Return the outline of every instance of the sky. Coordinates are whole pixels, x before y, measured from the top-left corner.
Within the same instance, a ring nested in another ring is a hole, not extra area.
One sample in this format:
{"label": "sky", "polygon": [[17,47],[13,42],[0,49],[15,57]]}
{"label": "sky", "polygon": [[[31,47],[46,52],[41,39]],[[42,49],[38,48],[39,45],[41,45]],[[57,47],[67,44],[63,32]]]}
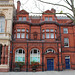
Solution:
{"label": "sky", "polygon": [[[19,0],[20,1],[21,3],[21,11],[23,9],[30,13],[30,15],[41,15],[39,14],[32,14],[32,12],[35,13],[41,13],[47,10],[51,10],[51,8],[54,8],[56,11],[58,13],[62,11],[66,13],[70,12],[72,15],[72,12],[71,12],[67,9],[59,6],[47,4],[40,2],[37,0]],[[54,3],[59,3],[60,4],[67,5],[69,7],[64,1],[65,0],[41,0],[44,1]],[[14,0],[15,6],[16,8],[17,6],[17,2],[18,0],[16,0]],[[61,16],[63,16],[62,14]]]}

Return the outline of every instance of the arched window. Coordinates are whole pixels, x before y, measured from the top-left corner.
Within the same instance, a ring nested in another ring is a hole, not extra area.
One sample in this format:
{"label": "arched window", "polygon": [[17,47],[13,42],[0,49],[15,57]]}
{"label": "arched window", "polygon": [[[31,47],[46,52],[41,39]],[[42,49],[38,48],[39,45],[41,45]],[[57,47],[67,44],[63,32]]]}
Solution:
{"label": "arched window", "polygon": [[0,16],[0,33],[6,32],[5,31],[5,20],[4,16]]}
{"label": "arched window", "polygon": [[31,50],[30,55],[30,63],[33,62],[39,62],[40,64],[40,51],[37,49],[35,48]]}
{"label": "arched window", "polygon": [[48,49],[47,48],[46,53],[52,52],[52,53],[56,52],[52,49]]}
{"label": "arched window", "polygon": [[25,62],[25,51],[22,49],[17,49],[15,52],[15,62]]}

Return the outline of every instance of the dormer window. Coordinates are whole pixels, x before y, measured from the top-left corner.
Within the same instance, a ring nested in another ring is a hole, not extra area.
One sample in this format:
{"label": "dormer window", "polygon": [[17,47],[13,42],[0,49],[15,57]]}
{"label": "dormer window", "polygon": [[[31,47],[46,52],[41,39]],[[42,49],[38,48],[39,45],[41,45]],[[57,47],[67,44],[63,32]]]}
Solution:
{"label": "dormer window", "polygon": [[52,17],[49,17],[49,21],[52,21]]}
{"label": "dormer window", "polygon": [[22,17],[19,17],[19,21],[22,21]]}
{"label": "dormer window", "polygon": [[45,17],[45,21],[48,21],[48,17]]}

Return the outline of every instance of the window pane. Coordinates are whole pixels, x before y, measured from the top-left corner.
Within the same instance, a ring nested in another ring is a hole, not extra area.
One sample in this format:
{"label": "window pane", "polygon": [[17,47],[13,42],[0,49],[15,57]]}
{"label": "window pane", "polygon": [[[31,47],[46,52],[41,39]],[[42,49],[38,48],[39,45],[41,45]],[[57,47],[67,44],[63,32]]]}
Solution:
{"label": "window pane", "polygon": [[26,21],[26,17],[23,17],[23,21]]}
{"label": "window pane", "polygon": [[46,32],[49,32],[49,29],[46,29]]}
{"label": "window pane", "polygon": [[17,29],[17,32],[20,32],[20,29]]}
{"label": "window pane", "polygon": [[0,31],[1,33],[5,32],[5,18],[2,16],[0,16]]}
{"label": "window pane", "polygon": [[19,21],[22,21],[22,17],[19,17]]}
{"label": "window pane", "polygon": [[55,37],[56,39],[56,35],[55,33]]}
{"label": "window pane", "polygon": [[25,32],[25,29],[22,29],[22,32]]}
{"label": "window pane", "polygon": [[43,39],[45,39],[45,34],[43,34]]}
{"label": "window pane", "polygon": [[19,53],[22,53],[22,50],[20,48]]}
{"label": "window pane", "polygon": [[64,38],[64,46],[69,46],[69,39],[68,38]]}
{"label": "window pane", "polygon": [[26,29],[26,32],[28,32],[28,29]]}
{"label": "window pane", "polygon": [[42,31],[43,32],[45,32],[44,28]]}
{"label": "window pane", "polygon": [[21,38],[25,38],[25,33],[21,33]]}
{"label": "window pane", "polygon": [[26,34],[26,39],[28,39],[28,34]]}
{"label": "window pane", "polygon": [[48,21],[48,17],[45,17],[45,21]]}
{"label": "window pane", "polygon": [[54,38],[54,33],[51,33],[51,38]]}
{"label": "window pane", "polygon": [[52,21],[52,17],[49,17],[49,21]]}
{"label": "window pane", "polygon": [[34,50],[34,53],[37,53],[37,50]]}
{"label": "window pane", "polygon": [[68,33],[68,28],[63,28],[64,33]]}
{"label": "window pane", "polygon": [[49,33],[46,33],[46,38],[49,38]]}
{"label": "window pane", "polygon": [[55,30],[51,29],[49,30],[52,32]]}
{"label": "window pane", "polygon": [[20,38],[20,33],[17,33],[17,38]]}

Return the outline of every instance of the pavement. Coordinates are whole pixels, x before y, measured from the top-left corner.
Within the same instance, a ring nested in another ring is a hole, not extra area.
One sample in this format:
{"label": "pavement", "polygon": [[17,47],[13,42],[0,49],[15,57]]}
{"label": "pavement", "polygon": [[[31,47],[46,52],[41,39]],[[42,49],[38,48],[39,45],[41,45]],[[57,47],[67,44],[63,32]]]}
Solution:
{"label": "pavement", "polygon": [[0,72],[0,75],[75,75],[75,70],[66,70],[64,71],[50,71],[38,72]]}

